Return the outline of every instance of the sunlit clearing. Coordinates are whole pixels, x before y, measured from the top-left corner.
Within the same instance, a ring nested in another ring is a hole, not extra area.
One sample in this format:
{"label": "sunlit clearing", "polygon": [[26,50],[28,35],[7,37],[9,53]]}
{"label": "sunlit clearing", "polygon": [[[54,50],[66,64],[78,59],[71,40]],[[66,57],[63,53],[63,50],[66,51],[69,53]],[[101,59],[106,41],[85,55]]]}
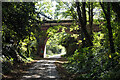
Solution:
{"label": "sunlit clearing", "polygon": [[67,54],[66,53],[65,47],[60,44],[61,42],[61,38],[63,38],[63,36],[66,36],[66,33],[61,32],[59,33],[54,34],[54,36],[49,38],[46,44],[46,56],[44,57],[49,58],[61,58],[61,55]]}

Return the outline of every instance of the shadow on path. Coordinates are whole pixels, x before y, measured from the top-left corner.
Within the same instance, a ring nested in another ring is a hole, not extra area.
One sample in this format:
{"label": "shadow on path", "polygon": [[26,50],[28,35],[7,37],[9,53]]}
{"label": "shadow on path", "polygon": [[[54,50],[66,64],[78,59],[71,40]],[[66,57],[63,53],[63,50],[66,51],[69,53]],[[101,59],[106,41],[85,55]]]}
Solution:
{"label": "shadow on path", "polygon": [[61,80],[59,75],[56,69],[56,67],[55,63],[56,59],[44,59],[42,60],[38,60],[35,64],[34,62],[33,66],[23,73],[24,75],[23,74],[22,79],[19,80]]}

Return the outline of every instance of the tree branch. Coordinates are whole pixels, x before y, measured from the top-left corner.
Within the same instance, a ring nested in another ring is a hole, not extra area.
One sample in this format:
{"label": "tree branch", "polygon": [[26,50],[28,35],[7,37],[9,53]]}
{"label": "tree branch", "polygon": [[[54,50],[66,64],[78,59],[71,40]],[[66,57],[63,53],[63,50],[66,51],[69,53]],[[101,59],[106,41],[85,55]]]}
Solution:
{"label": "tree branch", "polygon": [[81,15],[81,11],[79,6],[79,2],[76,1],[77,9],[77,11],[79,16],[78,16],[81,24],[83,24],[83,20]]}
{"label": "tree branch", "polygon": [[106,11],[105,10],[104,3],[103,5],[100,1],[100,4],[102,8],[106,18],[108,17],[106,16],[108,16]]}

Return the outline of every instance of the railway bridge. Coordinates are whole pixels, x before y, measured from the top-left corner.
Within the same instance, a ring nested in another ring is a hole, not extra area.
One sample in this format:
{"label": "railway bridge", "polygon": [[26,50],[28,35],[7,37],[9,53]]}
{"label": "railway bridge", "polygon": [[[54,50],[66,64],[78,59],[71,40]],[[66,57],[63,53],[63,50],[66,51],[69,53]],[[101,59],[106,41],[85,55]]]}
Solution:
{"label": "railway bridge", "polygon": [[[51,27],[55,28],[53,27],[56,26],[60,26],[58,25],[66,27],[65,28],[65,32],[71,34],[79,34],[77,33],[81,31],[73,30],[71,32],[70,27],[73,26],[74,26],[74,22],[76,21],[72,20],[59,20],[61,21],[55,20],[50,20],[48,21],[44,21],[41,25],[41,30],[47,32],[47,30]],[[49,38],[48,36],[44,35],[41,37],[40,37],[39,41],[40,39],[37,53],[38,54],[42,57],[44,57],[46,53],[46,43]],[[99,25],[93,24],[92,28],[93,32],[98,32],[100,30]],[[89,25],[86,26],[88,33],[90,30],[90,29]],[[62,32],[62,28],[58,28],[60,29],[56,32]],[[77,22],[76,24],[78,24]]]}

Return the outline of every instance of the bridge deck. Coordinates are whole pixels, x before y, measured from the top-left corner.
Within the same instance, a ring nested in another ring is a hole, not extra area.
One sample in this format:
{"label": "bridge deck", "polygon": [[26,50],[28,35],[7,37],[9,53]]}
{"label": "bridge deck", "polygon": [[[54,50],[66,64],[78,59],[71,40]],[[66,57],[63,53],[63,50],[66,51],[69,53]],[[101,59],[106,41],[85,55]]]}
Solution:
{"label": "bridge deck", "polygon": [[[61,21],[55,20],[51,20],[49,21],[44,21],[42,25],[41,24],[41,29],[44,30],[46,30],[51,27],[60,25],[63,26],[67,27],[68,29],[72,24],[73,26],[73,22],[76,20],[59,20]],[[99,25],[93,24],[93,27],[92,28],[94,32],[98,32],[100,30]],[[89,24],[86,26],[87,30],[90,30]],[[77,22],[77,24],[78,24],[78,23]]]}

